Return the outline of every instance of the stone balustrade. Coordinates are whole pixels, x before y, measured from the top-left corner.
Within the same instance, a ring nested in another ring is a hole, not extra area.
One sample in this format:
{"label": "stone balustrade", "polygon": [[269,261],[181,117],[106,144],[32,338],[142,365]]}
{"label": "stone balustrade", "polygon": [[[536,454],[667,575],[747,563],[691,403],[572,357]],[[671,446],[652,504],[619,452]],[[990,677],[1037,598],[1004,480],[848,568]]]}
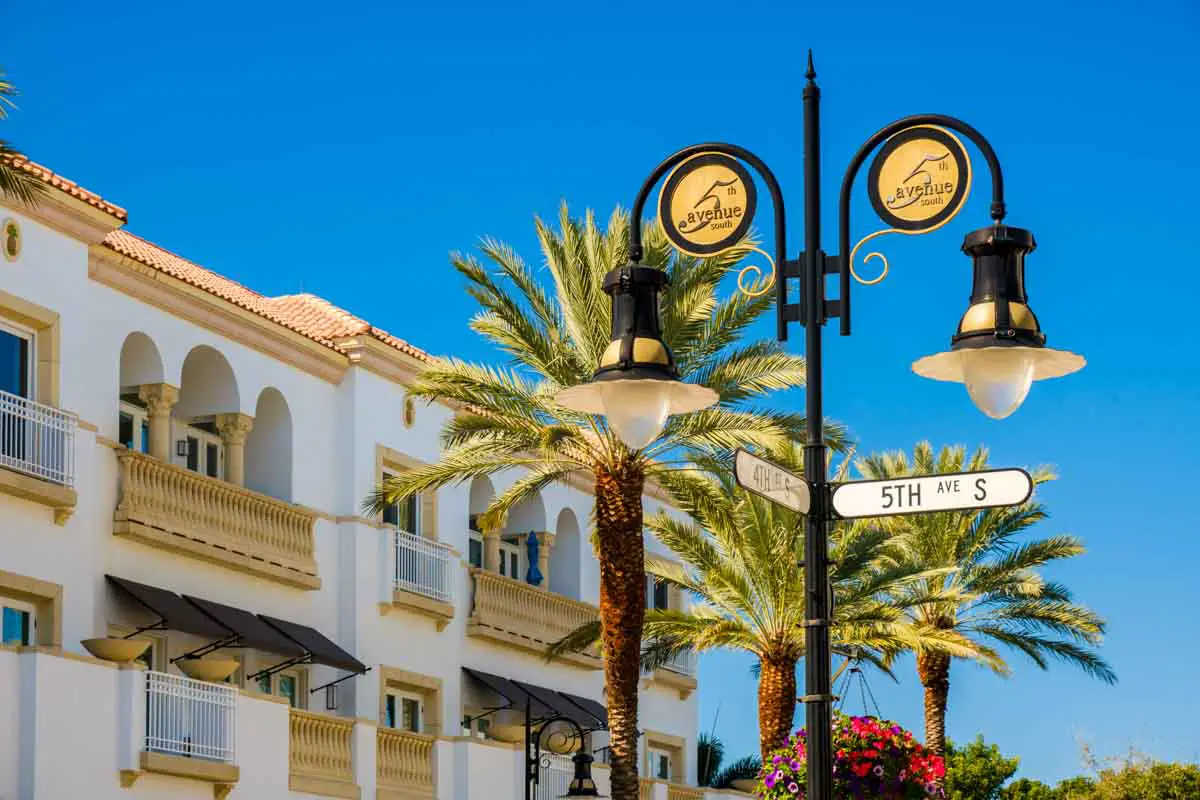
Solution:
{"label": "stone balustrade", "polygon": [[[469,634],[497,640],[541,653],[551,644],[582,625],[597,620],[599,610],[591,604],[565,597],[511,578],[476,568],[471,571],[474,588],[472,612],[468,624]],[[595,650],[567,656],[566,660],[585,666],[599,668],[600,662]]]}
{"label": "stone balustrade", "polygon": [[352,748],[354,720],[313,713],[292,708],[290,713],[289,766],[289,788],[292,791],[358,800],[360,793],[354,777]]}
{"label": "stone balustrade", "polygon": [[302,588],[314,589],[320,586],[314,554],[315,514],[306,509],[188,470],[135,451],[125,450],[118,453],[120,468],[120,495],[114,518],[114,534],[129,537],[153,545],[185,553]]}
{"label": "stone balustrade", "polygon": [[380,727],[377,731],[377,799],[382,800],[433,800],[436,796],[434,775],[433,752],[436,739],[431,736]]}

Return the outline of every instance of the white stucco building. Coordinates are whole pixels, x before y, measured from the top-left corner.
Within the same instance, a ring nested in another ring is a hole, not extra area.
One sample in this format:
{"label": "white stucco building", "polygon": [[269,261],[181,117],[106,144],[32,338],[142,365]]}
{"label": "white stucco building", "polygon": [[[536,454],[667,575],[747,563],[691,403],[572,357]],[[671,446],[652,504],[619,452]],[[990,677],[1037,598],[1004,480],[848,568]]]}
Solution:
{"label": "white stucco building", "polygon": [[[474,518],[515,476],[448,488],[379,519],[364,517],[360,504],[384,473],[439,458],[438,434],[450,409],[407,401],[404,384],[427,357],[423,352],[312,295],[267,298],[124,231],[127,212],[49,171],[27,164],[49,187],[35,210],[0,199],[0,601],[3,619],[0,678],[0,797],[20,800],[331,797],[430,800],[512,800],[523,797],[522,724],[526,698],[537,713],[566,713],[592,729],[590,747],[603,753],[603,681],[599,659],[588,655],[547,663],[543,645],[597,614],[598,567],[587,537],[592,498],[587,485],[552,487],[513,513],[504,531],[475,532]],[[697,704],[694,667],[687,661],[645,676],[641,697],[642,772],[668,779],[644,783],[643,798],[695,799]],[[153,642],[137,662],[123,664],[90,656],[81,641],[132,636]],[[225,684],[184,677],[191,655],[236,659],[239,668]],[[538,798],[561,795],[569,778],[562,758],[542,768]],[[532,532],[542,584],[529,584]],[[651,591],[661,604],[679,599]]]}

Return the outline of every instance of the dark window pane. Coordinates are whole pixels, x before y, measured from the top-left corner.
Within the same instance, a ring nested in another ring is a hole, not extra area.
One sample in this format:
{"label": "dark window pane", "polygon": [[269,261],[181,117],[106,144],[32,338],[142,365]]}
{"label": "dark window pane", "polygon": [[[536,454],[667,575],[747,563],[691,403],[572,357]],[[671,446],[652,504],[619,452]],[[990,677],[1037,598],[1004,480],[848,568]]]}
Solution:
{"label": "dark window pane", "polygon": [[197,438],[193,437],[186,437],[188,451],[186,464],[189,470],[195,471],[199,471],[199,442]]}
{"label": "dark window pane", "polygon": [[660,580],[655,580],[653,590],[653,603],[652,607],[658,609],[667,609],[669,606],[669,588],[667,582]]}
{"label": "dark window pane", "polygon": [[472,537],[469,541],[469,563],[476,568],[483,568],[483,542]]}
{"label": "dark window pane", "polygon": [[0,331],[0,390],[23,397],[29,398],[28,385],[28,340],[6,331]]}
{"label": "dark window pane", "polygon": [[219,477],[219,448],[216,444],[208,443],[206,446],[206,474],[210,477],[216,478]]}
{"label": "dark window pane", "polygon": [[119,442],[126,447],[130,449],[134,449],[134,422],[132,416],[126,413],[120,413],[119,418]]}

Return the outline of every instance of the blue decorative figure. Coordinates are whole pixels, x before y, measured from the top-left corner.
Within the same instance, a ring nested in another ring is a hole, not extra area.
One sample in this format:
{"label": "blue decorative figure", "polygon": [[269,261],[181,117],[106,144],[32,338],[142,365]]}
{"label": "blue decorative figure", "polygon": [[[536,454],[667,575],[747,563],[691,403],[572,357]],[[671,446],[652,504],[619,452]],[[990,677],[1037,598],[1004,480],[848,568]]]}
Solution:
{"label": "blue decorative figure", "polygon": [[526,540],[529,566],[526,577],[527,583],[538,587],[542,582],[544,578],[537,565],[538,561],[539,543],[536,532],[530,531]]}

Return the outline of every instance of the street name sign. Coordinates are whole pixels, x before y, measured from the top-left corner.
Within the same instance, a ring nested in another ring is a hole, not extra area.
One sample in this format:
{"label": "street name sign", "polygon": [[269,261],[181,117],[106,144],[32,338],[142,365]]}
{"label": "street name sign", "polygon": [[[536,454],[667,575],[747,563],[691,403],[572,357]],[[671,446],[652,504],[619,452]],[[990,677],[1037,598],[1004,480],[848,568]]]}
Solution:
{"label": "street name sign", "polygon": [[1026,471],[1014,468],[949,474],[933,475],[925,477],[843,483],[834,488],[832,496],[833,509],[840,517],[848,519],[986,508],[1021,504],[1030,498],[1034,483]]}
{"label": "street name sign", "polygon": [[811,499],[809,484],[802,478],[771,462],[753,455],[747,451],[739,449],[735,455],[735,479],[739,486],[772,502],[803,514],[809,511]]}

